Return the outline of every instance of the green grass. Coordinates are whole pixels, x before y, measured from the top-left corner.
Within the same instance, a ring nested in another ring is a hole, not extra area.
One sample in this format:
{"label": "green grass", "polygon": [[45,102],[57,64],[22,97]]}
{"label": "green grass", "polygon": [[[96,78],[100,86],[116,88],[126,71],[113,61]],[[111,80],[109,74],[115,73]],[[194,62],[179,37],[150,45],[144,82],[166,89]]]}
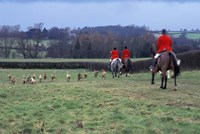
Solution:
{"label": "green grass", "polygon": [[[200,39],[200,33],[195,33],[187,32],[186,34],[186,38],[194,40],[196,40]],[[169,35],[173,37],[177,38],[181,36],[181,32],[169,32]],[[162,34],[156,34],[156,36],[160,36]]]}
{"label": "green grass", "polygon": [[[196,40],[200,39],[200,34],[198,33],[187,33],[186,36],[186,38],[194,40]],[[173,33],[175,34],[171,33],[172,36],[178,38],[176,37],[180,37],[181,33]]]}
{"label": "green grass", "polygon": [[185,36],[189,39],[191,39],[195,40],[200,39],[200,34],[198,33],[189,33]]}
{"label": "green grass", "polygon": [[[109,72],[106,79],[101,79],[101,77],[94,78],[93,72],[87,72],[88,78],[77,81],[77,73],[84,70],[43,70],[0,69],[0,133],[4,134],[17,133],[54,133],[58,134],[75,133],[91,133],[98,134],[102,133],[109,134],[118,134],[147,133],[151,134],[174,133],[186,134],[191,133],[200,133],[200,92],[199,88],[200,82],[200,71],[183,72],[181,76],[177,79],[178,85],[178,91],[173,91],[173,82],[171,78],[169,81],[167,90],[162,90],[158,88],[160,83],[159,75],[156,76],[156,85],[150,85],[150,81],[151,75],[148,73],[132,74],[127,78],[123,75],[119,78],[112,78]],[[28,85],[21,84],[22,75],[30,76],[35,73],[37,75],[46,72],[48,76],[47,80],[35,85]],[[15,76],[17,81],[15,85],[11,85],[7,78],[8,72]],[[66,82],[65,75],[67,71],[69,71],[72,76],[71,82]],[[52,83],[49,77],[50,74],[56,74],[57,80]]]}

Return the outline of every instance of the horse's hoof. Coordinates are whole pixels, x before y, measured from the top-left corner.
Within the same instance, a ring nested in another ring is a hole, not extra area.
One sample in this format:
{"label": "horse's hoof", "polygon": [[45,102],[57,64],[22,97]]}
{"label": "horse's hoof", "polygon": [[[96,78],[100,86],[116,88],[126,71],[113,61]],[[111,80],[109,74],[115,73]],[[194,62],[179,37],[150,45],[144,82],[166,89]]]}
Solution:
{"label": "horse's hoof", "polygon": [[152,85],[156,83],[154,82],[151,83]]}
{"label": "horse's hoof", "polygon": [[177,91],[178,90],[176,86],[174,89],[174,91]]}

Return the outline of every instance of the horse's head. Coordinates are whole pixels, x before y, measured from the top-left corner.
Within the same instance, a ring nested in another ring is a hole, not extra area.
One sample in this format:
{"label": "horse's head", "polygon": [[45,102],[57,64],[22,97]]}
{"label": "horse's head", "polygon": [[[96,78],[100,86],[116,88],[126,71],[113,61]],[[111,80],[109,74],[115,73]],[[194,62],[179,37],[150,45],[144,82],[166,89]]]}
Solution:
{"label": "horse's head", "polygon": [[151,56],[153,59],[156,53],[154,48],[152,46],[150,49]]}

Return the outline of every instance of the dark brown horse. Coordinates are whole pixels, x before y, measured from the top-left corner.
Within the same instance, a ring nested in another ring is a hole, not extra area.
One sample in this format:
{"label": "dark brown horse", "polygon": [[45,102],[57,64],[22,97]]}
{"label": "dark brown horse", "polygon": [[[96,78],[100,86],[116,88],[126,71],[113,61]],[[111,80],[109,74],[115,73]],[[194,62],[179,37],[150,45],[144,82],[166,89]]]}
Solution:
{"label": "dark brown horse", "polygon": [[161,84],[160,88],[165,89],[167,88],[167,76],[166,74],[167,70],[172,70],[174,75],[174,90],[178,90],[177,89],[176,77],[180,74],[180,70],[175,57],[172,53],[168,52],[163,52],[158,59],[157,63],[155,67],[152,71],[152,79],[151,83],[154,84],[154,80],[155,72],[156,74],[159,70],[160,71],[162,72],[161,77]]}
{"label": "dark brown horse", "polygon": [[132,62],[130,58],[125,58],[123,61],[124,67],[125,71],[124,69],[125,73],[126,78],[129,74],[129,73],[132,69]]}

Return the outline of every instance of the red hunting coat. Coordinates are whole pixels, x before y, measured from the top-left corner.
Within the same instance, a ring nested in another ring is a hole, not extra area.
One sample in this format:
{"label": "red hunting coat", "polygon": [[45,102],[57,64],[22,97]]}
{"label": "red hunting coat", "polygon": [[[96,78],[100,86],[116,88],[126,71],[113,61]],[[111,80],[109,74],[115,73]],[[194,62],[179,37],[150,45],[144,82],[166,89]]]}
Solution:
{"label": "red hunting coat", "polygon": [[165,50],[169,52],[170,51],[172,51],[172,41],[170,37],[166,35],[163,35],[159,37],[157,41],[157,47],[156,45],[157,49],[157,53],[160,53]]}

